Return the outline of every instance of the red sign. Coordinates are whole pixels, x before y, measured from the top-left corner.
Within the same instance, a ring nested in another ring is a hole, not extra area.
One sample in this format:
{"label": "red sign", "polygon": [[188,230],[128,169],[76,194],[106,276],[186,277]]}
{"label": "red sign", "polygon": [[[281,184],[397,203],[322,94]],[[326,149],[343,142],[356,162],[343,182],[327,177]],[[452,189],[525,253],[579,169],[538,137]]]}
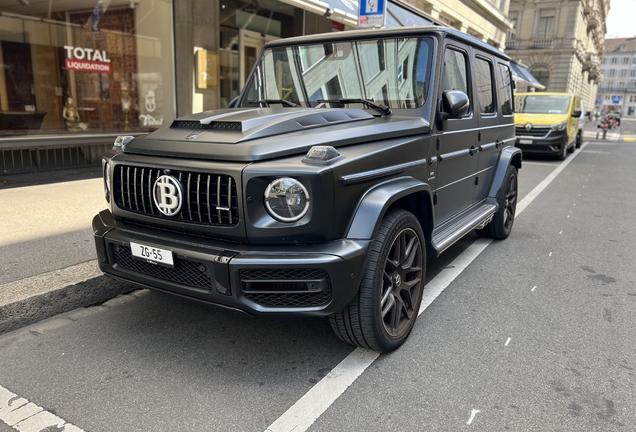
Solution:
{"label": "red sign", "polygon": [[333,21],[331,21],[332,26],[331,27],[331,31],[334,32],[344,31],[345,29],[345,25],[339,22]]}
{"label": "red sign", "polygon": [[86,72],[111,73],[110,72],[111,63],[90,61],[84,60],[66,59],[66,70],[74,70]]}

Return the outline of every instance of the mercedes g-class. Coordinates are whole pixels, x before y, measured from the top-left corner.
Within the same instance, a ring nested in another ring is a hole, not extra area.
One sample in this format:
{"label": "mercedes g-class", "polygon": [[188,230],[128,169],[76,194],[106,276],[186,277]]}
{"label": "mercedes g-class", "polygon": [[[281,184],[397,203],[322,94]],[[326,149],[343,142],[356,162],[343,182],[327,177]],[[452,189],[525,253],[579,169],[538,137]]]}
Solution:
{"label": "mercedes g-class", "polygon": [[517,173],[521,166],[521,151],[515,148],[513,85],[507,56],[488,44],[453,29],[435,26],[342,32],[276,40],[265,45],[240,95],[229,108],[199,113],[175,120],[172,124],[142,137],[120,136],[103,158],[104,188],[108,208],[92,219],[99,266],[105,274],[147,287],[257,315],[286,314],[327,317],[337,336],[351,344],[383,352],[397,349],[409,335],[417,317],[425,285],[426,257],[435,257],[472,230],[483,236],[504,240],[512,230],[517,200]]}

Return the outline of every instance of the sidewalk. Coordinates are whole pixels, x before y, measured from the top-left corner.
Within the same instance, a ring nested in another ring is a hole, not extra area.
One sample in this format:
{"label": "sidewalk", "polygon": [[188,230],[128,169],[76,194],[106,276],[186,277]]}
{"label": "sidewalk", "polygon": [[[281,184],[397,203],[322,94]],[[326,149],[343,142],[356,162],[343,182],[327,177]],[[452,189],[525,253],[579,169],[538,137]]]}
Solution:
{"label": "sidewalk", "polygon": [[13,330],[74,309],[87,307],[102,303],[116,296],[134,290],[135,286],[108,279],[98,270],[92,235],[91,222],[93,216],[106,206],[101,178],[75,179],[88,177],[83,173],[76,174],[59,172],[30,174],[22,178],[18,175],[0,176],[0,265],[0,334]]}

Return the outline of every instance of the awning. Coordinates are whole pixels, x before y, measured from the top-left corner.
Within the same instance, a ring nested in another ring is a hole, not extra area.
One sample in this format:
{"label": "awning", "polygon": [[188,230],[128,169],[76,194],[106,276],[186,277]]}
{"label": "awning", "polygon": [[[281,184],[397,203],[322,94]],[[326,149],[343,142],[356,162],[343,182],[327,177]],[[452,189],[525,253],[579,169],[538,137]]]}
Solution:
{"label": "awning", "polygon": [[[292,6],[297,7],[347,25],[357,27],[359,8],[359,4],[358,0],[280,0],[283,2]],[[389,1],[387,6],[386,23],[386,28],[434,25],[432,21],[405,8],[393,2]]]}
{"label": "awning", "polygon": [[540,83],[527,69],[512,60],[510,63],[513,79],[517,84],[517,89],[520,91],[526,91],[525,87],[532,87],[533,89],[544,90],[545,86]]}

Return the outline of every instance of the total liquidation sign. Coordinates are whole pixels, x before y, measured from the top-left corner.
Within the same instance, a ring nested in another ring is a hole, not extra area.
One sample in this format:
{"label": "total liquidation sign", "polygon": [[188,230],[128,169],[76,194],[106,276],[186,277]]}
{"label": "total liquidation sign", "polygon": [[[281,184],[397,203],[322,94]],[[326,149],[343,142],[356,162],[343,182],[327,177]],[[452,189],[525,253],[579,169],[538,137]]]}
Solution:
{"label": "total liquidation sign", "polygon": [[107,58],[105,50],[98,50],[90,48],[85,48],[69,46],[64,46],[66,53],[66,58],[65,65],[67,70],[72,70],[88,72],[110,73],[111,69],[111,60]]}

